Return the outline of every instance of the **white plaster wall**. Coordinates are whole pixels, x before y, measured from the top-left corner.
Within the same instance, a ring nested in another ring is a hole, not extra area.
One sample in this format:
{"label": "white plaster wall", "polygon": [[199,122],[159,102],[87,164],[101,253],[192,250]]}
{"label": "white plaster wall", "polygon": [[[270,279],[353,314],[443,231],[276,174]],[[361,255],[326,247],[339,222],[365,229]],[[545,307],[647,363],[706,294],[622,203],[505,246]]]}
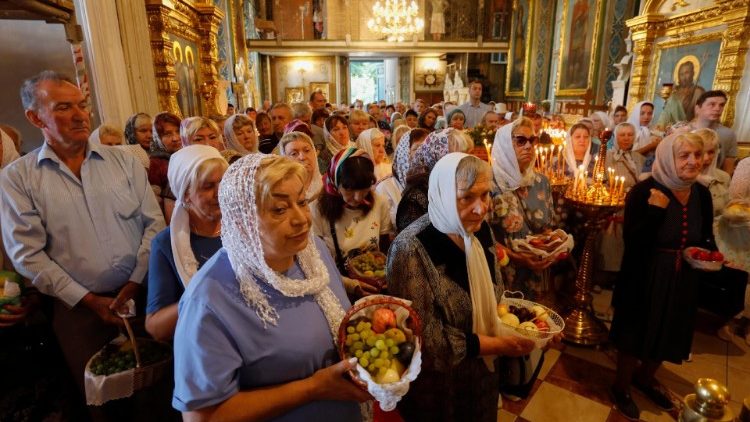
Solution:
{"label": "white plaster wall", "polygon": [[23,80],[44,70],[55,70],[66,74],[72,78],[76,78],[70,46],[66,39],[62,24],[48,24],[42,21],[0,20],[0,81],[2,81],[4,94],[0,96],[0,122],[11,125],[20,130],[23,136],[23,151],[30,151],[41,145],[42,139],[41,132],[26,120],[19,93]]}

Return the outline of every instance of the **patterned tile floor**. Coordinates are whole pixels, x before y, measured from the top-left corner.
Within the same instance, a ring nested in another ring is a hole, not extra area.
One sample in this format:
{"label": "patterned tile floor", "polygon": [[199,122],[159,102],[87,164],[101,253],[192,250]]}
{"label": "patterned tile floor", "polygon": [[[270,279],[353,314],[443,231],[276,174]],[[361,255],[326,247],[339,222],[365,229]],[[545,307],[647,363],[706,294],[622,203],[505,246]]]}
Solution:
{"label": "patterned tile floor", "polygon": [[[504,399],[498,414],[498,422],[555,422],[559,421],[602,422],[618,422],[627,420],[613,408],[608,389],[614,378],[615,370],[615,352],[606,345],[599,348],[587,348],[565,345],[559,350],[549,350],[545,358],[545,363],[530,397],[516,403]],[[731,344],[720,340],[716,335],[716,331],[721,325],[721,321],[708,314],[700,313],[693,345],[693,360],[680,365],[666,364],[657,372],[657,377],[671,392],[675,403],[679,404],[682,397],[691,392],[693,383],[700,377],[713,378],[727,385],[732,395],[731,407],[736,416],[740,413],[742,399],[750,397],[750,348],[737,336]],[[659,409],[638,392],[634,392],[634,398],[641,410],[641,420],[651,422],[677,420],[677,411],[670,414]],[[606,312],[611,292],[605,291],[595,297],[595,309],[599,312]]]}

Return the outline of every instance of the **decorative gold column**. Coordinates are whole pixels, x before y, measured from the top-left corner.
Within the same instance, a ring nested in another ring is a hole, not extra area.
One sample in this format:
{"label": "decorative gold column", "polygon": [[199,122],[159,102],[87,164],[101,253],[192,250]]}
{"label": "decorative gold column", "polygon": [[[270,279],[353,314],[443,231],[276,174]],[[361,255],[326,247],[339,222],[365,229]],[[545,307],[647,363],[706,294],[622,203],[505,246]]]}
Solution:
{"label": "decorative gold column", "polygon": [[628,108],[631,109],[638,102],[646,98],[647,93],[649,70],[652,62],[654,47],[654,43],[658,33],[658,28],[665,18],[661,15],[642,15],[629,20],[626,23],[632,33],[634,61],[632,69],[628,99]]}
{"label": "decorative gold column", "polygon": [[201,62],[201,73],[202,81],[200,90],[203,101],[203,105],[204,115],[209,116],[222,114],[216,100],[217,96],[218,84],[219,77],[217,68],[218,60],[218,46],[217,42],[218,30],[219,25],[224,17],[223,12],[218,8],[210,4],[196,4],[195,7],[200,17],[199,30],[200,34]]}
{"label": "decorative gold column", "polygon": [[169,26],[170,14],[173,10],[159,1],[147,1],[146,6],[150,35],[150,40],[154,65],[158,94],[159,107],[161,111],[167,111],[182,117],[176,98],[179,89],[179,85],[176,79],[175,65],[172,53],[173,42],[169,38],[167,34]]}
{"label": "decorative gold column", "polygon": [[724,113],[724,124],[731,127],[734,123],[736,98],[740,88],[740,83],[744,70],[745,60],[748,50],[748,43],[750,39],[750,14],[747,13],[750,6],[750,1],[744,0],[739,1],[733,0],[725,0],[718,2],[729,9],[728,14],[724,16],[724,20],[727,24],[727,29],[723,34],[722,48],[717,67],[717,80],[715,88],[730,93]]}

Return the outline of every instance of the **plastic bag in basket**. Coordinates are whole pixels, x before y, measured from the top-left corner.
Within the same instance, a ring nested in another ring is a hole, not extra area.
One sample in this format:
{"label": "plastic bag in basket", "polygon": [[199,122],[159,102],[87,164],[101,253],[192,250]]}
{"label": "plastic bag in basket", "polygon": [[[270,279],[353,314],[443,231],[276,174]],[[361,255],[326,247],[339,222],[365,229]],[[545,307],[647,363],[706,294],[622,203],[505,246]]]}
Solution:
{"label": "plastic bag in basket", "polygon": [[411,302],[403,299],[382,295],[374,295],[360,299],[355,303],[342,322],[339,333],[341,358],[358,357],[358,363],[355,369],[357,378],[366,385],[366,389],[379,403],[382,410],[387,411],[393,410],[401,398],[408,392],[410,383],[416,379],[421,369],[421,342],[418,316],[409,306]]}
{"label": "plastic bag in basket", "polygon": [[[543,348],[557,334],[563,331],[565,326],[563,318],[553,310],[538,303],[523,299],[523,295],[519,292],[504,292],[498,307],[498,316],[501,322],[500,327],[500,334],[533,340],[537,348]],[[506,296],[510,294],[518,297]]]}

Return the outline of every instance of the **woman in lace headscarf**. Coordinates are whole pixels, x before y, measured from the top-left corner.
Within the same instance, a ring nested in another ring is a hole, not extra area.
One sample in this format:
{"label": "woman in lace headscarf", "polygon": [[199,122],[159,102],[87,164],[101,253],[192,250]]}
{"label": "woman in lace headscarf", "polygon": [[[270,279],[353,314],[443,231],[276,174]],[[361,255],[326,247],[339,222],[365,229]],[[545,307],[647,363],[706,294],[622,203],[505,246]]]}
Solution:
{"label": "woman in lace headscarf", "polygon": [[442,157],[451,152],[467,152],[473,145],[471,139],[462,131],[451,128],[440,131],[430,132],[423,143],[415,150],[410,159],[405,189],[402,194],[402,199],[398,206],[396,218],[396,225],[399,232],[406,228],[411,223],[427,212],[428,200],[428,182],[430,173],[435,165]]}
{"label": "woman in lace headscarf", "polygon": [[492,232],[484,219],[489,208],[492,173],[486,162],[464,153],[450,153],[439,159],[429,177],[429,211],[399,234],[392,246],[387,265],[389,288],[392,294],[412,301],[412,306],[422,318],[423,360],[420,376],[410,385],[409,391],[397,407],[405,420],[452,421],[458,420],[496,421],[499,390],[499,376],[496,367],[498,355],[521,356],[529,353],[535,345],[525,338],[498,336],[497,302],[503,290]]}
{"label": "woman in lace headscarf", "polygon": [[194,145],[183,148],[175,153],[171,158],[168,174],[171,190],[178,199],[168,228],[156,235],[151,243],[148,278],[146,329],[156,340],[167,341],[172,339],[177,321],[177,304],[184,290],[196,272],[221,246],[221,213],[218,202],[218,192],[219,184],[228,165],[219,152],[214,148],[202,145]]}
{"label": "woman in lace headscarf", "polygon": [[232,165],[225,174],[218,191],[222,217],[222,248],[196,274],[182,297],[174,344],[175,389],[172,404],[186,418],[249,420],[279,418],[294,420],[318,419],[357,422],[361,417],[358,401],[369,400],[370,396],[345,378],[344,374],[355,366],[353,360],[338,362],[335,343],[339,325],[349,304],[333,261],[325,246],[312,234],[310,214],[304,190],[305,170],[303,166],[286,157],[249,154]]}

